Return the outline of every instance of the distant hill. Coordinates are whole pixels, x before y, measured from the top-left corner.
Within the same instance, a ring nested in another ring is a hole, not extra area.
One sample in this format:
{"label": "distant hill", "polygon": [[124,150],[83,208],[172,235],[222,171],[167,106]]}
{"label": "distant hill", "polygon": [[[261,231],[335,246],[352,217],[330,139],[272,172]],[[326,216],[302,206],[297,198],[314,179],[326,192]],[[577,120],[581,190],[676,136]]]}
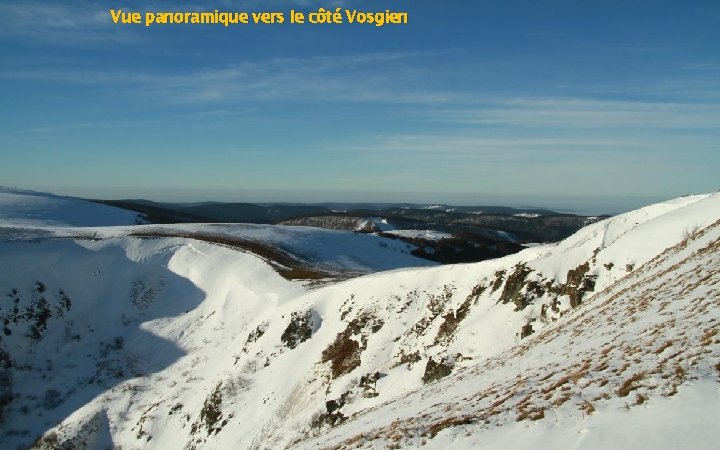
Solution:
{"label": "distant hill", "polygon": [[100,203],[136,211],[149,223],[162,224],[193,223],[251,223],[317,227],[338,230],[380,234],[385,237],[400,240],[417,247],[413,254],[419,257],[442,263],[475,262],[505,256],[522,250],[522,244],[557,241],[602,218],[561,214],[545,209],[521,209],[498,206],[462,206],[402,204],[370,204],[326,203],[317,205],[228,203],[216,202],[186,203],[158,203],[146,200],[95,200]]}
{"label": "distant hill", "polygon": [[146,200],[91,200],[98,203],[131,210],[143,214],[148,222],[161,224],[166,223],[273,223],[301,216],[316,214],[331,213],[329,209],[322,206],[308,205],[289,205],[275,204],[266,206],[247,203],[224,203],[218,202],[188,203],[159,203]]}
{"label": "distant hill", "polygon": [[76,198],[26,190],[15,189],[0,187],[0,225],[75,226],[87,227],[100,226],[127,225],[138,223],[138,213],[130,210],[95,203]]}

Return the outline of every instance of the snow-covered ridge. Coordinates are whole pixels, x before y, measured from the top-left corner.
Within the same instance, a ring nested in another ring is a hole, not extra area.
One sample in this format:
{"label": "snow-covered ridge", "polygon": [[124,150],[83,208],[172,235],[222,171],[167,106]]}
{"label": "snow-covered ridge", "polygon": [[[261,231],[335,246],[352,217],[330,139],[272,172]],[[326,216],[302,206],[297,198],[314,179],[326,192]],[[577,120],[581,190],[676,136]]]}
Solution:
{"label": "snow-covered ridge", "polygon": [[82,240],[182,238],[202,242],[208,242],[253,253],[262,257],[284,274],[290,270],[305,270],[305,274],[289,275],[291,279],[333,277],[342,279],[378,271],[409,267],[431,267],[438,263],[414,257],[411,253],[415,247],[404,242],[373,235],[308,227],[248,224],[174,224],[170,225],[139,225],[128,227],[0,227],[0,239],[13,240],[63,239]]}
{"label": "snow-covered ridge", "polygon": [[[711,362],[717,360],[718,291],[720,194],[676,199],[593,224],[559,244],[534,247],[509,257],[480,263],[377,273],[311,289],[283,276],[263,257],[178,233],[194,231],[181,228],[152,239],[128,236],[133,228],[73,230],[46,227],[4,237],[0,249],[0,291],[5,329],[0,347],[1,440],[11,447],[28,445],[44,433],[41,445],[92,443],[131,448],[247,448],[392,446],[471,446],[490,438],[500,443],[509,438],[486,425],[516,430],[533,421],[546,435],[518,431],[529,439],[517,445],[537,448],[539,436],[559,438],[552,423],[576,427],[583,414],[612,422],[619,403],[632,402],[629,414],[668,401],[685,406],[686,394],[716,381]],[[675,358],[688,376],[675,376],[675,359],[651,375],[660,360],[684,348]],[[252,228],[241,232],[230,228],[213,230],[219,234],[276,233],[276,229]],[[717,435],[702,429],[693,445],[700,448],[716,441]],[[713,402],[695,405],[694,413],[712,419]],[[262,240],[280,246],[292,236],[275,234]],[[607,350],[606,369],[596,354],[613,342],[618,348]],[[633,347],[650,349],[643,353],[625,361]],[[302,244],[307,250],[321,245],[322,239]],[[675,381],[678,395],[663,397]],[[164,227],[145,227],[151,231],[169,231]],[[670,339],[675,343],[656,353]]]}
{"label": "snow-covered ridge", "polygon": [[346,278],[363,274],[406,267],[426,267],[438,264],[410,255],[415,246],[378,236],[307,227],[248,224],[185,224],[163,225],[133,225],[139,220],[136,213],[79,199],[29,191],[22,191],[0,188],[0,240],[74,239],[86,240],[136,238],[182,238],[228,246],[241,251],[248,251],[261,256],[288,277],[309,279],[328,278]]}
{"label": "snow-covered ridge", "polygon": [[90,227],[124,225],[130,225],[138,223],[138,214],[134,212],[90,202],[75,198],[31,191],[0,187],[0,226],[65,226]]}

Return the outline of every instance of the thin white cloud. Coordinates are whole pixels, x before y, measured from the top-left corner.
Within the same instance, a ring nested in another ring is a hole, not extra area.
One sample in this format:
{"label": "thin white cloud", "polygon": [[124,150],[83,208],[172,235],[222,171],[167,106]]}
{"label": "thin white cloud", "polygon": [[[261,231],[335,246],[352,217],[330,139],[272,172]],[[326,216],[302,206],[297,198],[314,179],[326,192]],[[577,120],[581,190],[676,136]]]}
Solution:
{"label": "thin white cloud", "polygon": [[106,7],[98,3],[44,2],[30,1],[0,3],[0,38],[11,38],[20,39],[55,45],[90,45],[109,41],[118,42],[130,42],[137,41],[137,37],[129,27],[114,27],[111,20]]}
{"label": "thin white cloud", "polygon": [[511,136],[503,136],[487,137],[479,135],[454,135],[448,132],[429,134],[403,134],[379,136],[362,144],[339,144],[323,149],[328,152],[340,152],[357,155],[364,160],[371,160],[379,162],[396,162],[409,161],[436,164],[438,160],[449,162],[482,164],[491,161],[502,161],[510,163],[520,163],[539,160],[554,161],[573,159],[587,155],[593,156],[622,154],[630,150],[651,151],[653,144],[639,139],[625,138],[582,137],[561,135],[556,137],[543,137],[537,136],[520,138]]}
{"label": "thin white cloud", "polygon": [[[234,110],[239,106],[257,111],[274,104],[282,104],[357,103],[386,105],[392,105],[405,111],[406,118],[445,126],[449,124],[469,127],[527,129],[574,129],[597,130],[620,129],[651,129],[672,131],[715,130],[720,122],[720,103],[711,99],[705,102],[689,101],[648,101],[600,100],[592,98],[542,97],[485,97],[460,91],[423,87],[425,74],[418,75],[412,68],[412,60],[419,55],[410,53],[381,53],[339,57],[279,58],[257,61],[246,61],[229,65],[174,73],[82,70],[76,68],[46,67],[38,69],[16,68],[0,69],[0,78],[57,83],[102,86],[110,92],[122,90],[123,95],[130,93],[140,98],[158,99],[166,104],[181,103],[187,107],[208,109],[214,111]],[[392,70],[377,71],[378,65]]]}
{"label": "thin white cloud", "polygon": [[101,128],[106,128],[111,126],[111,124],[107,123],[74,122],[70,123],[67,123],[43,126],[32,128],[30,131],[34,133],[51,133],[68,131],[77,130]]}
{"label": "thin white cloud", "polygon": [[169,0],[157,0],[153,2],[129,1],[111,4],[101,2],[28,0],[30,1],[0,2],[0,38],[20,39],[57,46],[86,46],[112,42],[138,43],[143,40],[135,27],[114,25],[109,13],[109,9],[121,9],[127,12],[134,11],[142,12],[151,11],[211,11],[217,9],[231,11],[285,11],[291,8],[313,9],[322,6],[327,8],[342,7],[349,7],[353,2],[349,0],[329,0],[321,5],[311,0],[256,0],[241,2],[229,0],[223,0],[211,3],[203,2],[180,2]]}
{"label": "thin white cloud", "polygon": [[[142,96],[161,98],[169,102],[179,102],[191,104],[226,103],[260,101],[346,102],[421,103],[445,102],[463,98],[461,94],[427,90],[411,89],[403,86],[410,80],[418,77],[410,61],[417,53],[378,53],[331,57],[319,56],[307,58],[275,58],[259,61],[245,61],[240,63],[183,72],[164,73],[154,72],[131,72],[54,67],[0,69],[0,78],[58,83],[103,85],[110,89],[121,87]],[[392,70],[380,71],[379,66]]]}
{"label": "thin white cloud", "polygon": [[584,128],[589,129],[618,128],[691,129],[716,128],[720,120],[720,103],[620,101],[573,98],[510,98],[497,100],[479,107],[475,106],[432,110],[426,113],[429,119],[446,122],[473,125],[504,126],[542,128]]}

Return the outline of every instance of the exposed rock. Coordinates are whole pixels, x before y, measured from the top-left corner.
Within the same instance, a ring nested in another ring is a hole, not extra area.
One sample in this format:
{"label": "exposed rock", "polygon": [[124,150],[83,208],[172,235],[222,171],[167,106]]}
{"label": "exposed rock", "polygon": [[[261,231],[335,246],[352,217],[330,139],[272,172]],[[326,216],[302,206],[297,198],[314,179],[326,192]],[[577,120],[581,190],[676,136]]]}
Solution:
{"label": "exposed rock", "polygon": [[568,271],[566,283],[560,287],[560,295],[567,295],[570,299],[570,304],[574,309],[580,305],[585,294],[594,290],[596,277],[591,275],[587,275],[590,268],[589,263],[585,261],[585,263],[575,268]]}
{"label": "exposed rock", "polygon": [[522,327],[520,335],[521,339],[523,339],[529,336],[534,333],[533,329],[532,324],[528,323]]}
{"label": "exposed rock", "polygon": [[191,428],[192,435],[198,433],[201,428],[205,428],[208,436],[219,433],[228,422],[229,418],[223,418],[223,413],[221,408],[223,400],[222,391],[222,383],[218,383],[210,394],[206,399],[201,410],[198,418],[193,424]]}
{"label": "exposed rock", "polygon": [[352,338],[352,332],[349,328],[338,334],[335,341],[323,351],[322,358],[322,362],[331,362],[331,370],[333,378],[337,378],[343,375],[351,372],[360,365],[361,361],[360,357],[362,350],[359,342]]}
{"label": "exposed rock", "polygon": [[369,334],[378,332],[384,324],[383,320],[378,318],[373,314],[369,312],[363,312],[356,318],[349,323],[346,329],[337,335],[335,341],[323,351],[322,358],[322,362],[331,362],[331,370],[333,378],[337,378],[343,375],[351,372],[361,364],[360,356],[362,352],[366,347]]}
{"label": "exposed rock", "polygon": [[436,362],[430,357],[426,366],[425,372],[422,378],[423,383],[426,384],[436,381],[451,374],[453,369],[448,365],[442,362]]}
{"label": "exposed rock", "polygon": [[499,289],[502,285],[506,271],[503,269],[504,270],[500,270],[496,271],[494,275],[495,277],[491,287],[491,293],[493,293]]}
{"label": "exposed rock", "polygon": [[288,348],[293,349],[303,342],[311,338],[313,330],[312,315],[312,311],[309,310],[303,313],[295,312],[292,313],[290,322],[281,337],[282,343]]}
{"label": "exposed rock", "polygon": [[422,359],[418,351],[411,353],[407,353],[401,350],[399,357],[399,362],[394,366],[398,366],[404,364],[408,364],[408,369],[415,363]]}
{"label": "exposed rock", "polygon": [[529,303],[527,296],[522,293],[525,286],[525,280],[532,270],[522,263],[515,265],[515,269],[508,277],[500,297],[500,300],[503,304],[511,302],[516,305],[516,311],[523,310]]}
{"label": "exposed rock", "polygon": [[457,329],[459,326],[461,321],[465,319],[470,311],[471,307],[486,288],[478,284],[455,312],[449,312],[443,316],[443,321],[440,326],[435,340],[435,344],[447,345],[451,342]]}
{"label": "exposed rock", "polygon": [[362,396],[366,398],[373,398],[379,396],[379,394],[377,391],[377,382],[381,376],[379,372],[375,372],[375,373],[364,375],[360,378],[358,386],[363,389]]}

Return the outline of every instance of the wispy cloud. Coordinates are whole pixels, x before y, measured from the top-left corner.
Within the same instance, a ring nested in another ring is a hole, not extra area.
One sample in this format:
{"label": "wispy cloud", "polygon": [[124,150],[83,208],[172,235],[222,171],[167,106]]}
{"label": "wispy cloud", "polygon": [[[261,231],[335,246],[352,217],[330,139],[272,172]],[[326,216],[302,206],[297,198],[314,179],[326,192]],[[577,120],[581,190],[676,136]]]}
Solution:
{"label": "wispy cloud", "polygon": [[654,102],[601,100],[578,98],[511,98],[495,100],[480,106],[464,106],[457,108],[437,109],[423,113],[430,119],[448,122],[480,125],[542,128],[587,128],[591,129],[610,128],[694,129],[715,128],[720,121],[720,103]]}
{"label": "wispy cloud", "polygon": [[49,133],[69,131],[76,130],[91,129],[102,128],[107,128],[113,125],[109,123],[89,123],[74,122],[70,123],[66,123],[53,125],[43,126],[36,127],[29,130],[34,133]]}
{"label": "wispy cloud", "polygon": [[123,128],[132,128],[152,126],[169,122],[170,118],[162,120],[129,121],[115,122],[108,121],[86,122],[68,122],[54,123],[46,125],[38,126],[29,129],[30,132],[40,134],[46,134],[88,130],[105,130]]}
{"label": "wispy cloud", "polygon": [[255,110],[275,104],[365,103],[396,106],[406,111],[405,117],[418,121],[486,128],[510,127],[516,129],[648,129],[679,130],[716,129],[720,119],[720,101],[710,97],[705,100],[662,99],[662,86],[656,90],[660,99],[654,101],[597,99],[592,95],[572,97],[496,97],[476,91],[471,93],[434,83],[432,72],[417,72],[415,62],[427,56],[417,53],[376,53],[335,57],[319,56],[304,58],[273,58],[174,72],[106,70],[70,68],[61,66],[32,68],[7,67],[0,70],[0,78],[39,82],[101,86],[109,93],[120,91],[142,98],[158,99],[164,103],[220,111],[236,110],[236,106]]}
{"label": "wispy cloud", "polygon": [[218,67],[210,67],[189,71],[173,73],[113,71],[56,67],[0,69],[0,78],[84,85],[103,85],[110,89],[124,88],[143,96],[163,98],[167,101],[195,104],[259,101],[306,102],[356,102],[413,103],[445,102],[462,99],[462,94],[436,90],[405,87],[410,80],[422,81],[412,65],[412,59],[419,55],[412,53],[377,53],[333,57],[319,56],[304,58],[275,58],[259,61],[245,61]]}
{"label": "wispy cloud", "polygon": [[546,137],[536,136],[520,138],[512,136],[502,136],[486,137],[477,133],[451,134],[447,132],[383,135],[361,144],[339,144],[323,149],[329,153],[340,152],[353,155],[366,161],[370,160],[382,163],[399,163],[404,161],[427,162],[431,167],[441,161],[454,164],[468,163],[473,167],[487,163],[501,162],[519,164],[542,161],[554,162],[582,158],[586,155],[590,155],[594,158],[625,153],[629,150],[652,150],[653,143],[631,138],[585,137],[562,135],[555,137]]}
{"label": "wispy cloud", "polygon": [[130,42],[137,41],[138,37],[127,27],[120,28],[113,25],[105,5],[98,3],[58,2],[43,2],[30,0],[21,2],[6,2],[0,3],[0,37],[20,39],[55,45],[89,45],[111,41],[116,42]]}
{"label": "wispy cloud", "polygon": [[157,0],[151,3],[139,1],[127,1],[114,4],[70,0],[61,2],[53,1],[30,0],[0,3],[0,38],[20,39],[57,46],[88,46],[110,42],[138,43],[143,40],[135,27],[114,24],[109,13],[109,9],[121,9],[127,12],[136,11],[143,13],[149,11],[212,11],[216,9],[231,11],[279,11],[286,12],[289,8],[348,7],[354,2],[350,0],[329,0],[321,6],[310,0],[252,0],[240,3],[232,0],[220,0],[210,4],[206,2],[180,2],[169,0]]}
{"label": "wispy cloud", "polygon": [[708,63],[701,64],[691,64],[680,67],[671,73],[653,74],[633,74],[611,83],[600,81],[592,83],[565,83],[557,88],[575,93],[579,93],[598,98],[629,98],[646,101],[683,102],[708,103],[713,102],[720,102],[720,64]]}

